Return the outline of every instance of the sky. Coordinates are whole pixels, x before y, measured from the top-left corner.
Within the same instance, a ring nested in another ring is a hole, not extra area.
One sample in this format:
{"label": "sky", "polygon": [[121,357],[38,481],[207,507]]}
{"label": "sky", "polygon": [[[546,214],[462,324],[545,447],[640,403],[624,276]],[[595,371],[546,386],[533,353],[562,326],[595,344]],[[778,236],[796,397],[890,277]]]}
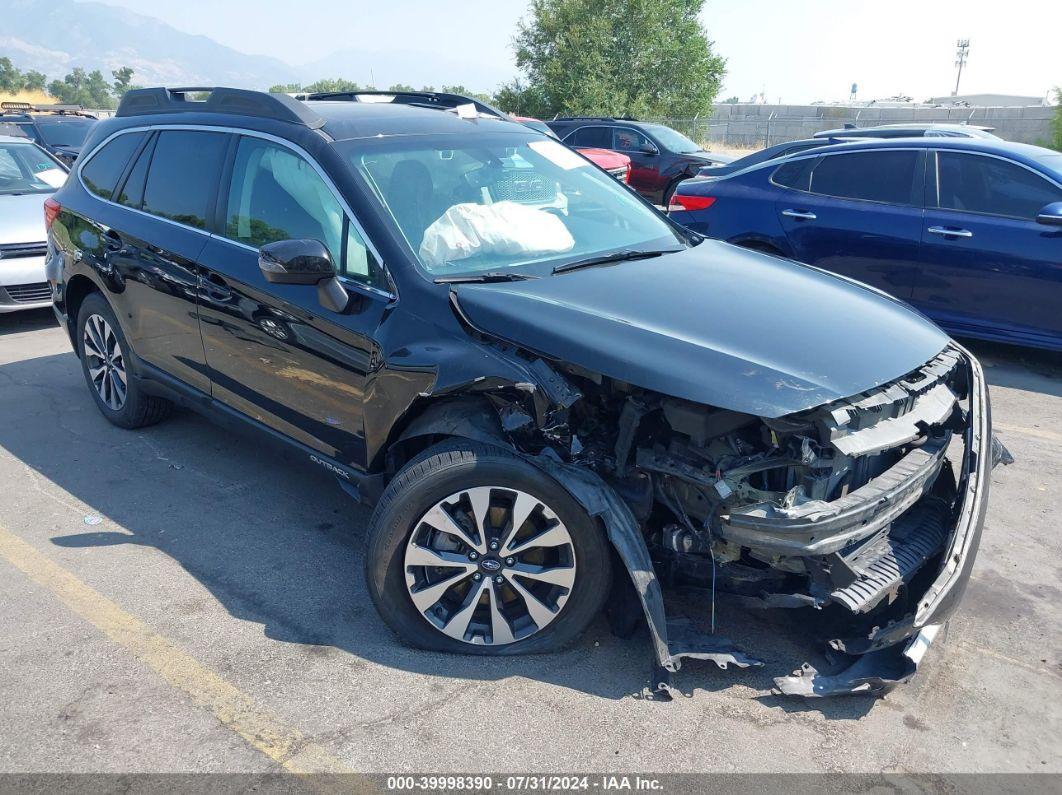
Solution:
{"label": "sky", "polygon": [[[1058,0],[1008,0],[1004,3],[977,0],[708,0],[701,18],[717,49],[729,62],[721,98],[736,96],[745,101],[763,90],[768,102],[801,103],[847,99],[852,82],[859,84],[859,99],[878,99],[905,93],[917,100],[949,94],[955,86],[955,39],[970,38],[969,58],[959,93],[999,93],[1041,96],[1062,81],[1062,2]],[[468,85],[472,90],[491,90],[516,74],[510,45],[517,22],[526,12],[527,0],[297,0],[102,0],[159,18],[185,32],[203,34],[242,52],[270,55],[297,66],[315,62],[334,52],[351,48],[418,53],[428,62],[466,62],[484,85]],[[345,77],[367,84],[371,75],[339,74],[321,77]],[[454,82],[439,74],[437,84]]]}

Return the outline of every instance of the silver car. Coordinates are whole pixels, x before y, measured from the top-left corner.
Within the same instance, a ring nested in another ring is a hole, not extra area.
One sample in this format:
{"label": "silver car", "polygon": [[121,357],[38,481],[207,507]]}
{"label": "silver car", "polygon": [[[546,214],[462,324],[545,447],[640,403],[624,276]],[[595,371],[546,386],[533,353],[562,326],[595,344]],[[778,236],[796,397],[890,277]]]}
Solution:
{"label": "silver car", "polygon": [[65,166],[36,144],[24,138],[0,136],[0,313],[51,306],[51,294],[45,275],[46,234],[43,202],[65,182],[67,173]]}

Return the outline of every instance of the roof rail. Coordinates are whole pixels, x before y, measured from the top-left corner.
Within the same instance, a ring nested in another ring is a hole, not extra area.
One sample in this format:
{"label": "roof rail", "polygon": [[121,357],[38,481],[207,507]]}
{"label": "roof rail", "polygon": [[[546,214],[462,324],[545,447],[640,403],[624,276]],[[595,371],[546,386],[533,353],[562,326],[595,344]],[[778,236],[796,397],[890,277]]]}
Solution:
{"label": "roof rail", "polygon": [[404,104],[450,110],[461,105],[473,104],[477,112],[509,120],[509,116],[502,111],[482,101],[462,95],[444,92],[409,91],[358,90],[339,92],[316,92],[298,96],[310,101],[331,100],[344,100],[361,102],[360,97],[391,97],[391,104]]}
{"label": "roof rail", "polygon": [[30,113],[54,113],[60,115],[73,115],[97,118],[86,111],[78,104],[36,104],[18,101],[5,101],[0,103],[0,111],[25,114]]}
{"label": "roof rail", "polygon": [[[317,129],[324,125],[325,120],[302,103],[285,94],[272,93],[225,87],[190,87],[170,88],[159,87],[130,90],[123,96],[115,116],[124,117],[189,112],[203,112],[267,118]],[[208,97],[202,101],[190,99],[188,94],[207,93]]]}

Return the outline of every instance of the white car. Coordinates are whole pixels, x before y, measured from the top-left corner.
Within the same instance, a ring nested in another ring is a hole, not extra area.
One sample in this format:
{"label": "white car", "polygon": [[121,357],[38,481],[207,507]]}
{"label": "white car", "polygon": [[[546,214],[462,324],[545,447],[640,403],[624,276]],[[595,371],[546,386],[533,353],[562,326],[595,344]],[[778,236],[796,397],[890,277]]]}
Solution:
{"label": "white car", "polygon": [[65,182],[68,170],[61,163],[36,144],[24,138],[0,136],[0,313],[51,306],[51,293],[45,274],[46,235],[43,204]]}

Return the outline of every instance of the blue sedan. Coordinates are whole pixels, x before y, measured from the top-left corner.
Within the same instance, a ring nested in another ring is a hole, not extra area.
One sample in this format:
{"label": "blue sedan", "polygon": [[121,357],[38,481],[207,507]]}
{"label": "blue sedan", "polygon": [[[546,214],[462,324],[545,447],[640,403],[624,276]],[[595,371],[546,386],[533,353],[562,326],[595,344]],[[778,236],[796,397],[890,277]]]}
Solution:
{"label": "blue sedan", "polygon": [[1062,154],[1038,147],[995,140],[916,138],[831,145],[754,166],[721,178],[693,179],[680,184],[669,207],[673,219],[704,235],[783,256],[865,282],[910,302],[954,335],[1062,350]]}

